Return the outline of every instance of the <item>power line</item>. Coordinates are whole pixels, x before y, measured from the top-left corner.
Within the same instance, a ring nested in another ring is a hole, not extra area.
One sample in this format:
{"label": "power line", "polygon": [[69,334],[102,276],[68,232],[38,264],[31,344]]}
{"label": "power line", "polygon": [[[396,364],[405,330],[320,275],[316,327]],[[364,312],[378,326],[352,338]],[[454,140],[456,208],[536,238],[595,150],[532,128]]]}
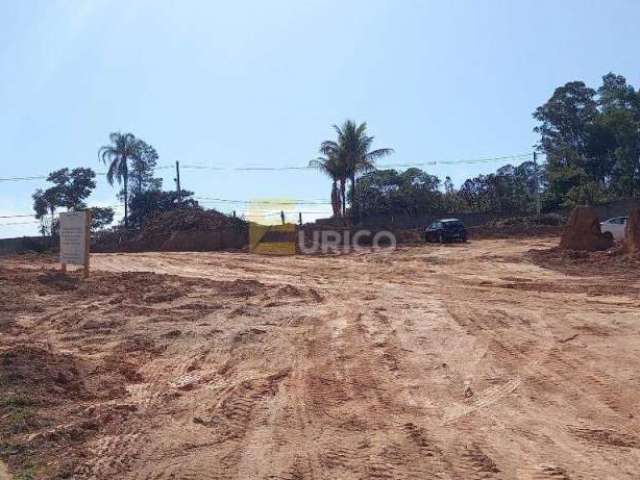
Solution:
{"label": "power line", "polygon": [[48,177],[46,176],[33,176],[29,177],[0,177],[0,181],[23,181],[36,180],[45,179]]}
{"label": "power line", "polygon": [[[0,182],[17,181],[22,181],[41,180],[45,180],[50,176],[46,176],[40,175],[39,176],[35,176],[13,177],[0,177]],[[104,172],[93,172],[98,176],[105,176],[108,175]]]}
{"label": "power line", "polygon": [[235,204],[258,205],[331,205],[331,202],[321,201],[298,200],[290,199],[282,201],[272,200],[266,200],[262,201],[258,200],[237,200],[206,197],[193,197],[199,201],[215,203],[231,203]]}
{"label": "power line", "polygon": [[33,214],[17,214],[15,215],[4,215],[0,216],[0,219],[17,218],[21,218],[32,217],[35,215]]}
{"label": "power line", "polygon": [[[483,163],[496,161],[513,160],[530,157],[532,153],[528,152],[527,153],[472,159],[466,159],[446,161],[447,160],[409,163],[385,164],[376,165],[378,169],[411,167],[424,166],[444,165],[467,164]],[[199,165],[191,164],[189,165],[182,165],[182,168],[191,169],[196,169],[224,170],[256,172],[269,171],[282,171],[291,170],[295,171],[314,170],[318,169],[313,166],[285,166],[279,167],[257,166],[235,167],[229,167],[209,165]]]}
{"label": "power line", "polygon": [[28,222],[16,222],[4,223],[0,223],[0,227],[5,226],[19,225],[36,224],[40,223],[40,221],[32,221]]}
{"label": "power line", "polygon": [[[391,168],[396,168],[439,165],[470,164],[519,159],[532,156],[530,152],[527,153],[471,159],[430,161],[426,162],[387,164],[378,165],[378,169]],[[314,166],[283,166],[279,167],[263,166],[254,166],[234,167],[207,165],[188,164],[180,166],[181,168],[188,169],[228,170],[237,171],[256,172],[283,171],[289,170],[294,171],[317,170]],[[37,175],[34,176],[0,177],[0,182],[17,181],[44,180],[49,177],[45,175]],[[163,170],[175,168],[173,165],[162,165],[155,168]],[[96,175],[102,176],[106,176],[106,172],[96,172]]]}
{"label": "power line", "polygon": [[[284,201],[266,200],[262,201],[258,200],[238,200],[204,197],[193,197],[200,202],[198,203],[209,204],[235,204],[250,205],[258,207],[266,208],[269,206],[279,206],[290,205],[294,206],[301,205],[319,205],[317,206],[331,205],[331,202],[326,202],[319,200],[291,200],[291,199]],[[26,213],[22,214],[4,215],[0,216],[0,219],[25,218],[34,217],[35,213],[28,214]],[[122,207],[122,205],[108,205],[99,208],[107,208],[118,209]]]}

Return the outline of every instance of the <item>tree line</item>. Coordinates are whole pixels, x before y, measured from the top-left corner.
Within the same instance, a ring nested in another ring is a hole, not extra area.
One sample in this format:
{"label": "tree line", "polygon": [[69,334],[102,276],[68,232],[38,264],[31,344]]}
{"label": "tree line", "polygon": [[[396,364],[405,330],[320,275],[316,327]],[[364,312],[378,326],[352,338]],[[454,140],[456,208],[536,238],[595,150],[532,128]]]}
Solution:
{"label": "tree line", "polygon": [[[588,88],[584,82],[574,81],[557,88],[549,100],[535,110],[533,116],[539,123],[534,130],[541,137],[534,149],[545,156],[546,161],[538,166],[532,159],[517,165],[504,165],[493,173],[469,178],[456,189],[448,176],[444,180],[415,167],[401,172],[394,169],[375,169],[375,160],[392,153],[392,149],[368,150],[374,138],[366,135],[366,125],[348,121],[341,128],[335,127],[338,134],[337,140],[323,142],[319,148],[323,156],[310,163],[332,179],[331,200],[334,216],[364,217],[368,216],[404,214],[408,215],[487,212],[499,214],[527,215],[536,212],[539,203],[543,212],[584,204],[597,204],[621,198],[638,198],[640,194],[640,91],[629,85],[623,76],[610,73],[602,77],[602,84],[596,89]],[[345,130],[359,132],[346,144],[341,133]],[[347,202],[353,211],[347,213]],[[344,191],[349,178],[349,190]]]}
{"label": "tree line", "polygon": [[[581,81],[572,81],[555,89],[552,96],[532,114],[539,123],[534,129],[541,137],[534,149],[547,159],[539,167],[532,159],[519,164],[502,166],[493,173],[469,178],[456,188],[450,178],[441,179],[421,169],[411,168],[401,171],[375,168],[377,161],[394,153],[392,148],[373,148],[374,137],[368,134],[368,125],[350,120],[333,127],[337,138],[323,141],[319,148],[320,156],[308,164],[331,178],[331,203],[333,216],[354,222],[371,215],[469,213],[532,214],[540,202],[543,212],[581,204],[596,204],[620,198],[640,198],[640,91],[629,85],[623,76],[610,73],[602,77],[602,84],[595,90]],[[99,148],[98,160],[107,166],[106,178],[111,185],[119,184],[118,198],[124,205],[123,227],[137,230],[154,213],[180,208],[200,208],[191,191],[163,190],[162,179],[154,176],[159,156],[154,147],[131,133],[110,133],[109,143]],[[65,168],[51,173],[46,180],[53,185],[33,193],[34,209],[43,234],[54,234],[57,227],[56,212],[60,209],[75,210],[87,208],[86,200],[96,186],[94,170],[88,168]],[[113,222],[114,212],[110,207],[92,207],[94,229],[104,228]]]}
{"label": "tree line", "polygon": [[551,98],[534,112],[534,118],[541,123],[535,130],[541,137],[537,148],[546,155],[544,174],[545,187],[544,202],[546,208],[552,208],[568,204],[597,203],[616,198],[627,197],[637,198],[640,194],[640,91],[636,90],[620,75],[609,73],[602,78],[602,83],[597,90],[589,87],[582,81],[569,82],[555,90]]}
{"label": "tree line", "polygon": [[[191,191],[183,190],[179,193],[174,190],[163,190],[163,179],[154,176],[159,156],[154,147],[131,133],[112,132],[109,137],[110,142],[98,149],[98,160],[107,166],[106,178],[110,185],[117,184],[120,189],[117,194],[118,199],[124,204],[125,213],[121,226],[127,229],[139,229],[149,217],[157,213],[180,208],[200,208]],[[96,173],[90,168],[78,168],[71,170],[66,168],[52,172],[46,180],[53,185],[45,189],[37,189],[33,196],[35,216],[41,223],[41,234],[46,235],[56,235],[58,227],[56,212],[64,207],[67,211],[88,209],[86,201],[96,187]],[[89,207],[92,214],[92,230],[96,231],[105,228],[113,223],[115,213],[112,207]]]}

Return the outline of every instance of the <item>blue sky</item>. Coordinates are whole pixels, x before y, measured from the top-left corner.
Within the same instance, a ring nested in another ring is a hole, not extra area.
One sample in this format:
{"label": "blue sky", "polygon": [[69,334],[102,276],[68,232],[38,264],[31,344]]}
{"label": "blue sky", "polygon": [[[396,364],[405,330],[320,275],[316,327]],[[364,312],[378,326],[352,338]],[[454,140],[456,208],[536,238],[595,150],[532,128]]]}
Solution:
{"label": "blue sky", "polygon": [[[350,118],[367,122],[378,147],[393,147],[397,154],[382,163],[407,163],[481,158],[529,152],[536,139],[531,112],[551,95],[555,87],[578,78],[595,87],[608,71],[624,74],[633,85],[639,86],[640,37],[637,33],[640,1],[509,1],[311,0],[231,1],[96,0],[92,1],[0,0],[0,143],[2,150],[0,177],[41,175],[65,166],[90,166],[101,172],[96,153],[111,131],[130,131],[157,147],[162,165],[175,162],[226,167],[306,165],[315,156],[319,142],[332,136],[331,124]],[[315,200],[328,198],[330,182],[315,171],[263,172],[183,170],[182,185],[202,196],[230,199],[290,198]],[[0,182],[0,216],[31,212],[31,192],[45,185],[43,181]],[[435,165],[426,170],[443,178],[449,174],[457,185],[467,177],[496,170],[504,161],[477,164]],[[0,219],[0,238],[36,232],[36,225],[7,225],[21,219]],[[115,191],[101,179],[89,204],[115,205]],[[307,220],[322,213],[324,206],[301,206]],[[161,170],[167,188],[173,185],[171,170]],[[208,204],[226,209],[244,210],[241,204]]]}

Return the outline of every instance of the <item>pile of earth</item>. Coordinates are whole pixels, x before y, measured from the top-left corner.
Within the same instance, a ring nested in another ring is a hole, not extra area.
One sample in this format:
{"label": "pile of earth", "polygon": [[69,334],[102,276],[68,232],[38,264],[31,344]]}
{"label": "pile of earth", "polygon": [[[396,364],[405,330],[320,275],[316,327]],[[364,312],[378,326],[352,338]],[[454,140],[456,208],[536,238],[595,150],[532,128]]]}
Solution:
{"label": "pile of earth", "polygon": [[629,215],[626,227],[625,240],[625,247],[628,253],[635,254],[640,254],[640,208],[632,208]]}
{"label": "pile of earth", "polygon": [[564,250],[585,251],[593,252],[607,250],[613,247],[614,243],[613,237],[602,233],[599,218],[596,212],[592,207],[586,206],[577,206],[572,212],[565,228],[562,234],[560,245],[560,249]]}
{"label": "pile of earth", "polygon": [[602,276],[615,277],[615,284],[630,289],[640,280],[640,254],[627,254],[623,248],[617,246],[605,251],[568,250],[557,247],[549,249],[532,249],[527,254],[527,258],[537,265],[541,267],[561,272],[567,275],[576,276]]}
{"label": "pile of earth", "polygon": [[239,249],[245,247],[248,242],[248,223],[241,219],[226,215],[213,209],[209,210],[195,209],[189,208],[159,213],[147,220],[141,230],[132,236],[122,235],[115,239],[113,235],[101,237],[92,251],[103,252],[122,251],[129,252],[152,251],[212,251],[228,249]]}

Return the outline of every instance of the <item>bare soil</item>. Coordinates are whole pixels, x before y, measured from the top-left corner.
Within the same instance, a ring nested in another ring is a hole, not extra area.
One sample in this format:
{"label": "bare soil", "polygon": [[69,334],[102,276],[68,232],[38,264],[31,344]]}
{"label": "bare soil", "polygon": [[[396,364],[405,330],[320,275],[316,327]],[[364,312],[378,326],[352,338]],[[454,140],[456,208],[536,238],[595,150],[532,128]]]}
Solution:
{"label": "bare soil", "polygon": [[593,269],[593,257],[565,258],[554,250],[556,239],[479,240],[465,244],[411,246],[394,251],[328,256],[263,257],[244,253],[161,253],[92,255],[94,272],[88,281],[56,274],[50,259],[33,256],[0,260],[0,454],[16,478],[241,480],[473,479],[636,479],[640,470],[640,270],[620,257],[602,257]]}

